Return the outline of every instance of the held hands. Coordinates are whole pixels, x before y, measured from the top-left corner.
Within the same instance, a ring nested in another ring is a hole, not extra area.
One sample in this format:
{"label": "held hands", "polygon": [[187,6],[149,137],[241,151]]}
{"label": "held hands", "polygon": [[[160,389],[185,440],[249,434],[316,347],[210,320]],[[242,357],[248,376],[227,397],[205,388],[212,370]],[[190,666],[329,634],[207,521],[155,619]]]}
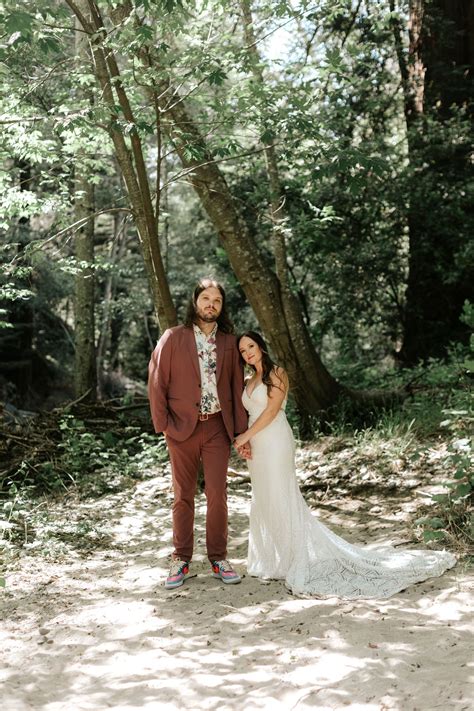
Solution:
{"label": "held hands", "polygon": [[238,452],[241,457],[245,459],[251,459],[252,457],[251,452],[251,448],[249,443],[248,443],[237,449]]}
{"label": "held hands", "polygon": [[247,459],[251,459],[251,447],[248,438],[247,439],[243,433],[234,439],[233,443],[238,453],[242,458]]}
{"label": "held hands", "polygon": [[248,437],[246,432],[240,434],[235,438],[233,443],[237,450],[241,448],[249,442],[249,437]]}

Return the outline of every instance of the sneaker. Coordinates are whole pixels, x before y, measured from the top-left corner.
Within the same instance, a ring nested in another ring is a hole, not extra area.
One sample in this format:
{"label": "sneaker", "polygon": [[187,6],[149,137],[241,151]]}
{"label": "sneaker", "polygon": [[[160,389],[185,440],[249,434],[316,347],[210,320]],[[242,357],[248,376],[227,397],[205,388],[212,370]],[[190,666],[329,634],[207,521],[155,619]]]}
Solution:
{"label": "sneaker", "polygon": [[226,560],[221,560],[219,561],[214,561],[210,564],[212,565],[213,577],[221,579],[225,584],[236,584],[241,582],[241,578],[232,568],[231,564]]}
{"label": "sneaker", "polygon": [[185,580],[189,575],[189,562],[184,561],[176,559],[172,561],[168,577],[164,585],[165,589],[173,589],[182,586]]}

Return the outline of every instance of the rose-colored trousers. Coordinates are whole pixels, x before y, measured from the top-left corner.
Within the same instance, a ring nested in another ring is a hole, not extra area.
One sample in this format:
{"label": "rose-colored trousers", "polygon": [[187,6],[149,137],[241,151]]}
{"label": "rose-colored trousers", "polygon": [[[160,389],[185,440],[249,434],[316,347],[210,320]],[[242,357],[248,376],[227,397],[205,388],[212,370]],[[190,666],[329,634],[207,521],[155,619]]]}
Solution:
{"label": "rose-colored trousers", "polygon": [[227,499],[227,471],[230,452],[230,441],[221,416],[218,414],[205,421],[199,421],[191,436],[182,443],[166,435],[171,464],[174,497],[173,510],[173,539],[174,549],[173,558],[188,561],[192,559],[194,540],[194,508],[199,464],[202,459],[207,503],[206,528],[206,542],[207,554],[210,561],[226,559],[227,550],[227,522],[228,518]]}

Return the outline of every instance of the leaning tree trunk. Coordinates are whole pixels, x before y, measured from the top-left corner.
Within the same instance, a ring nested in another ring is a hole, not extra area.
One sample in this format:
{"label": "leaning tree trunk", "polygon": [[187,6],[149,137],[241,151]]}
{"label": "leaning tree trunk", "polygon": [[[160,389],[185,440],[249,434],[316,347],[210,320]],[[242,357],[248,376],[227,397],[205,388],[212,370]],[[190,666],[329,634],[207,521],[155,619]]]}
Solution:
{"label": "leaning tree trunk", "polygon": [[[89,402],[95,402],[97,393],[97,374],[95,344],[95,286],[94,263],[94,188],[83,166],[79,166],[79,158],[75,166],[74,186],[75,220],[80,226],[75,235],[75,255],[77,263],[77,272],[75,278],[75,299],[74,303],[75,325],[75,359],[74,380],[75,396]],[[88,44],[81,32],[76,30],[75,43],[76,56],[87,59],[88,55]]]}
{"label": "leaning tree trunk", "polygon": [[[264,144],[266,167],[270,191],[270,216],[272,227],[272,240],[276,274],[281,286],[282,298],[291,307],[289,276],[285,235],[285,228],[288,224],[285,208],[285,202],[280,179],[277,156],[272,140],[266,140]],[[258,51],[253,25],[252,11],[250,0],[239,0],[242,14],[244,34],[248,52],[251,60],[251,70],[257,86],[264,88],[265,84],[261,58]]]}
{"label": "leaning tree trunk", "polygon": [[[162,127],[172,139],[184,167],[190,169],[193,185],[226,250],[232,267],[278,360],[288,371],[297,405],[305,412],[314,413],[325,410],[336,402],[342,389],[325,368],[315,350],[295,298],[290,294],[291,308],[286,308],[279,280],[265,264],[256,245],[239,213],[232,195],[223,175],[209,153],[206,144],[185,105],[174,90],[171,107],[168,103],[168,85],[157,81],[154,90],[150,90],[150,99],[156,103]],[[106,52],[102,44],[107,35],[104,23],[93,0],[87,0],[93,19],[90,23],[80,12],[73,0],[66,0],[88,32],[95,32],[92,43],[96,74],[111,115],[110,132],[120,167],[127,185],[136,223],[143,242],[158,247],[156,225],[139,135],[135,130],[131,130],[132,157],[128,152],[123,135],[119,130],[112,85],[116,93],[124,115],[130,124],[134,124],[134,118],[126,92],[121,80],[116,57],[109,47]],[[204,159],[198,161],[190,158],[187,149],[190,143],[199,147]],[[117,22],[132,11],[131,3],[125,2],[116,10],[121,14],[113,19]],[[148,51],[145,55],[142,51],[142,60],[147,59],[152,69],[159,69],[153,62],[152,52]],[[160,255],[162,275],[156,282],[161,283],[165,277]],[[149,239],[153,227],[155,240]],[[144,255],[147,262],[147,252],[145,248]]]}
{"label": "leaning tree trunk", "polygon": [[[112,49],[103,45],[107,37],[107,31],[95,0],[83,0],[87,7],[88,14],[82,11],[78,3],[73,0],[65,0],[87,34],[90,42],[94,65],[94,71],[109,113],[108,131],[113,143],[116,155],[126,186],[141,245],[145,265],[161,330],[176,324],[177,318],[161,256],[158,234],[158,215],[154,209],[144,157],[142,142],[137,129],[134,115],[124,87],[116,58]],[[120,126],[121,119],[118,108],[130,127],[130,149]],[[121,5],[115,11],[121,13]]]}
{"label": "leaning tree trunk", "polygon": [[[294,361],[295,355],[303,349],[314,350],[309,338],[301,311],[301,307],[291,289],[289,277],[285,231],[289,226],[289,219],[286,213],[277,155],[272,140],[268,140],[263,142],[270,196],[270,216],[272,227],[272,242],[276,276],[280,299],[280,319],[285,322],[291,338],[293,348],[279,355],[288,370],[297,401],[306,410],[308,409],[303,394],[308,386],[302,377],[301,368],[308,366]],[[240,0],[245,40],[251,60],[251,67],[254,79],[257,85],[264,88],[265,84],[261,58],[258,51],[253,25],[252,11],[250,0]],[[333,401],[338,397],[340,387],[327,371],[319,360],[315,361],[314,356],[310,361],[317,380],[325,382],[327,389],[322,397]],[[327,405],[318,392],[317,397],[324,410]],[[273,343],[272,332],[268,331],[269,341]]]}
{"label": "leaning tree trunk", "polygon": [[[305,412],[316,413],[326,409],[335,403],[340,393],[341,387],[327,371],[316,352],[298,307],[285,309],[281,285],[274,272],[265,264],[257,245],[240,214],[225,178],[210,154],[205,143],[183,101],[179,101],[174,91],[172,105],[168,107],[164,98],[160,99],[167,121],[162,123],[173,141],[184,168],[189,169],[190,181],[216,230],[229,259],[231,266],[247,297],[261,327],[268,340],[278,362],[287,369],[297,404]],[[199,161],[190,159],[187,149],[190,143],[198,149],[203,158]],[[164,85],[160,96],[166,97]],[[186,134],[186,143],[181,137]]]}
{"label": "leaning tree trunk", "polygon": [[[451,183],[450,189],[455,192],[462,186],[468,165],[468,149],[459,146],[449,153],[447,146],[431,145],[428,115],[440,124],[452,116],[451,106],[467,104],[472,96],[472,73],[463,70],[470,66],[473,53],[473,11],[468,0],[438,1],[428,4],[423,0],[409,0],[409,39],[408,58],[405,53],[403,37],[404,29],[396,18],[392,21],[396,49],[402,81],[408,150],[413,185],[409,199],[407,218],[409,237],[408,275],[403,324],[404,336],[400,357],[407,365],[428,357],[443,354],[450,341],[462,338],[465,330],[459,320],[464,301],[474,295],[468,278],[452,279],[451,275],[456,271],[456,255],[464,250],[462,216],[456,219],[457,209],[452,209],[453,219],[459,221],[458,226],[443,217],[450,206],[446,199],[446,184]],[[395,0],[390,0],[391,10],[395,10]]]}
{"label": "leaning tree trunk", "polygon": [[[185,102],[166,80],[160,80],[161,67],[154,60],[152,46],[140,50],[140,57],[156,77],[154,87],[147,87],[151,100],[155,102],[160,125],[172,141],[191,182],[221,241],[234,271],[246,295],[278,361],[287,369],[296,401],[302,412],[318,414],[334,405],[343,393],[354,399],[367,399],[363,393],[353,393],[339,384],[324,367],[313,345],[296,300],[290,291],[282,293],[282,285],[275,274],[266,264],[238,209],[225,178],[211,154]],[[151,249],[150,235],[155,235],[157,245],[156,218],[154,214],[139,136],[134,127],[130,133],[132,151],[131,155],[119,127],[112,85],[116,93],[123,114],[129,123],[134,126],[134,119],[127,94],[121,80],[116,58],[110,46],[105,50],[103,43],[107,36],[103,21],[93,0],[87,0],[93,16],[93,22],[89,23],[82,15],[73,0],[65,0],[80,20],[85,30],[91,34],[96,75],[110,113],[111,120],[109,130],[120,167],[126,182],[135,220],[144,246]],[[122,18],[133,11],[130,3],[126,1],[116,9]],[[191,158],[188,149],[190,145],[199,150],[200,160]],[[145,262],[149,265],[150,253],[144,248]],[[162,285],[165,271],[156,283]]]}

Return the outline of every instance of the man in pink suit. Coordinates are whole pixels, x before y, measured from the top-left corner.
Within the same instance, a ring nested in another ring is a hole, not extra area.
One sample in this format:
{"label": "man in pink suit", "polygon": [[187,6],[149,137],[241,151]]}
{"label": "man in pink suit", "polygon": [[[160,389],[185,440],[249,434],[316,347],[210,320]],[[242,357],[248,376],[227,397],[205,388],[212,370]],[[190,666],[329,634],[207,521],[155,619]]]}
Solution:
{"label": "man in pink suit", "polygon": [[[195,289],[184,325],[165,330],[150,358],[148,392],[155,431],[165,433],[171,463],[174,496],[173,511],[173,561],[164,587],[171,589],[181,586],[189,574],[189,567],[193,552],[194,534],[194,503],[199,465],[202,460],[207,504],[206,529],[206,548],[213,575],[228,584],[239,583],[240,578],[227,560],[227,470],[231,443],[236,435],[247,429],[247,414],[242,404],[243,373],[232,325],[227,315],[224,288],[213,279],[202,279]],[[250,456],[248,450],[241,452],[243,456]]]}

